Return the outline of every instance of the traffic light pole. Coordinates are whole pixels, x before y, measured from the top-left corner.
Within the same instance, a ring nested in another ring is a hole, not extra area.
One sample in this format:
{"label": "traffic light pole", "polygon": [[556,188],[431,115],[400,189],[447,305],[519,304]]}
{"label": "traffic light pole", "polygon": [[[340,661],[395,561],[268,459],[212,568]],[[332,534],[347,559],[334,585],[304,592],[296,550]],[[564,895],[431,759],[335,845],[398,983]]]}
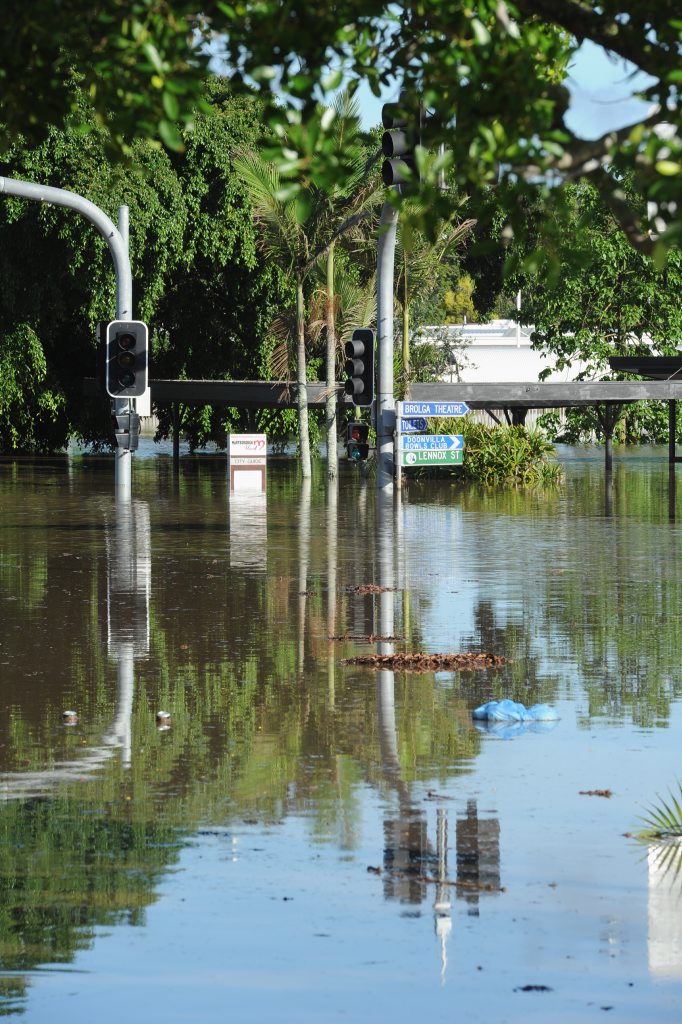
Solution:
{"label": "traffic light pole", "polygon": [[392,491],[394,483],[394,446],[395,412],[393,352],[394,266],[398,212],[390,203],[384,202],[381,216],[377,250],[377,341],[378,345],[377,374],[376,424],[378,469],[377,486],[381,491]]}
{"label": "traffic light pole", "polygon": [[[132,455],[130,450],[117,445],[115,449],[115,497],[117,502],[130,502],[132,498]],[[125,253],[125,257],[130,273],[129,250],[129,210],[127,205],[121,205],[118,211],[118,230]],[[111,403],[114,415],[126,414],[132,411],[132,404],[129,398],[113,399]],[[128,308],[130,312],[122,315],[119,306],[119,296],[117,287],[117,305],[116,320],[124,320],[132,317],[132,284]]]}
{"label": "traffic light pole", "polygon": [[[69,208],[85,216],[95,227],[107,242],[113,261],[116,279],[116,318],[122,320],[132,319],[132,279],[127,242],[127,206],[119,209],[119,223],[126,235],[125,241],[122,233],[102,210],[84,197],[67,190],[8,178],[0,177],[0,193]],[[117,500],[131,501],[131,470],[130,453],[116,449],[115,494]],[[115,405],[122,407],[113,411],[127,412],[129,402],[116,400]]]}

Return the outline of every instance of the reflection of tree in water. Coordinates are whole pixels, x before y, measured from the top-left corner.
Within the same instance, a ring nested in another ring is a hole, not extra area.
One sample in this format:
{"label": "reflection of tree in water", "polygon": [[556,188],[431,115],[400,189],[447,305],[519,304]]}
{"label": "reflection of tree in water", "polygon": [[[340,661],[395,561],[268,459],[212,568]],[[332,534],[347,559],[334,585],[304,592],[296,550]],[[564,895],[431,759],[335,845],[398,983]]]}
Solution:
{"label": "reflection of tree in water", "polygon": [[503,655],[512,662],[500,672],[481,674],[482,688],[478,691],[486,700],[497,686],[503,685],[504,691],[499,695],[522,701],[526,704],[555,699],[558,688],[558,678],[549,676],[541,669],[541,655],[538,651],[534,633],[524,620],[516,621],[506,621],[504,625],[500,625],[496,606],[492,600],[477,600],[474,609],[474,634],[464,639],[463,646]]}
{"label": "reflection of tree in water", "polygon": [[[76,953],[90,944],[96,927],[125,923],[133,925],[144,924],[144,909],[154,901],[154,890],[162,875],[177,859],[181,843],[176,828],[153,821],[141,822],[106,816],[96,808],[62,798],[6,802],[0,806],[0,965],[3,971],[25,972],[45,963],[71,963]],[[17,1001],[26,995],[27,980],[18,975],[2,980],[0,1013],[22,1011]]]}

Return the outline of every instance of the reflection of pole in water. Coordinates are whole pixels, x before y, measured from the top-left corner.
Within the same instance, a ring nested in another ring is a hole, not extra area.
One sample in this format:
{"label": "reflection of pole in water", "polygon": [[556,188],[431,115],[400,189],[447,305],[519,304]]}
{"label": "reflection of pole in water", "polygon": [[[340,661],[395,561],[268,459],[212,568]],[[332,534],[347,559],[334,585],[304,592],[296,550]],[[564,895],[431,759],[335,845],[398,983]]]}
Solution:
{"label": "reflection of pole in water", "polygon": [[434,922],[436,934],[440,942],[441,956],[441,983],[444,984],[447,970],[447,940],[452,929],[451,910],[451,904],[447,883],[447,859],[448,831],[447,810],[443,808],[438,808],[437,813],[437,879],[436,894],[434,902]]}
{"label": "reflection of pole in water", "polygon": [[117,660],[117,701],[114,721],[105,738],[106,743],[122,748],[123,764],[131,764],[132,728],[132,713],[134,690],[134,659],[148,655],[150,646],[149,619],[151,580],[151,548],[149,508],[147,502],[135,501],[128,505],[117,504],[115,519],[107,531],[108,570],[107,584],[107,643],[109,654]]}
{"label": "reflection of pole in water", "polygon": [[476,800],[468,800],[467,805],[467,817],[458,820],[456,825],[457,881],[463,884],[457,895],[469,904],[468,913],[472,916],[478,916],[479,892],[481,888],[498,890],[500,882],[499,820],[495,818],[479,820]]}

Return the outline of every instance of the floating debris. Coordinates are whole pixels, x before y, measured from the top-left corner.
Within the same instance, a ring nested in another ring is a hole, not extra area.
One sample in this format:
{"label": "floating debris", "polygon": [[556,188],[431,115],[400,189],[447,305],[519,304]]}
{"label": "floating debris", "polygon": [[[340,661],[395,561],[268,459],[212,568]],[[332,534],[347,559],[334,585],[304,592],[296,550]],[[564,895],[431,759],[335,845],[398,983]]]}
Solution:
{"label": "floating debris", "polygon": [[65,725],[74,725],[78,724],[78,713],[74,710],[65,710],[62,714],[62,720]]}
{"label": "floating debris", "polygon": [[394,592],[398,588],[392,587],[375,585],[371,585],[362,585],[344,588],[345,591],[349,593],[363,594],[387,592]]}
{"label": "floating debris", "polygon": [[558,713],[546,704],[536,704],[528,708],[521,703],[506,698],[501,700],[492,700],[475,709],[472,713],[473,720],[493,722],[553,722],[559,719]]}
{"label": "floating debris", "polygon": [[378,669],[396,669],[404,671],[420,672],[452,670],[459,671],[472,671],[509,664],[509,659],[502,656],[483,652],[473,653],[454,653],[432,654],[402,652],[404,653],[363,655],[341,660],[343,664],[361,665]]}
{"label": "floating debris", "polygon": [[342,635],[328,636],[329,641],[361,642],[376,643],[374,642],[394,643],[405,642],[405,638],[400,636],[372,634],[363,635],[351,634],[344,634]]}
{"label": "floating debris", "polygon": [[613,795],[613,791],[609,789],[595,789],[593,790],[579,791],[580,796],[581,795],[595,796],[600,797],[609,798]]}

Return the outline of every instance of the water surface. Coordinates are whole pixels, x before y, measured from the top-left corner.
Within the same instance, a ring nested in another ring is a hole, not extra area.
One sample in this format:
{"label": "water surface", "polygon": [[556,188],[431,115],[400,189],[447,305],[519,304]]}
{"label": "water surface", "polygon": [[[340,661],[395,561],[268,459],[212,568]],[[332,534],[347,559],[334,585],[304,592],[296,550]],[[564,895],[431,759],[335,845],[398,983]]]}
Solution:
{"label": "water surface", "polygon": [[[112,461],[93,458],[0,462],[0,886],[0,1013],[33,1021],[225,1021],[413,1020],[417,1012],[440,1021],[582,1021],[608,1013],[620,1021],[679,1020],[682,971],[682,891],[652,851],[627,837],[649,805],[680,777],[682,609],[678,501],[669,501],[666,453],[659,448],[617,452],[612,487],[606,490],[601,451],[564,449],[565,485],[547,493],[460,488],[445,481],[411,482],[394,508],[377,503],[372,483],[344,464],[337,489],[325,486],[323,466],[307,488],[291,462],[272,460],[266,496],[230,496],[222,458],[187,459],[176,476],[169,459],[144,448],[134,461],[133,506],[126,514],[114,505]],[[392,673],[344,663],[350,655],[391,651],[491,651],[511,659],[502,669],[474,673]],[[548,731],[484,732],[474,727],[470,711],[485,699],[504,696],[556,706],[562,719]],[[171,713],[170,729],[156,725],[160,709]],[[77,725],[63,724],[66,709],[78,711]],[[368,585],[396,588],[377,593],[356,591]]]}

